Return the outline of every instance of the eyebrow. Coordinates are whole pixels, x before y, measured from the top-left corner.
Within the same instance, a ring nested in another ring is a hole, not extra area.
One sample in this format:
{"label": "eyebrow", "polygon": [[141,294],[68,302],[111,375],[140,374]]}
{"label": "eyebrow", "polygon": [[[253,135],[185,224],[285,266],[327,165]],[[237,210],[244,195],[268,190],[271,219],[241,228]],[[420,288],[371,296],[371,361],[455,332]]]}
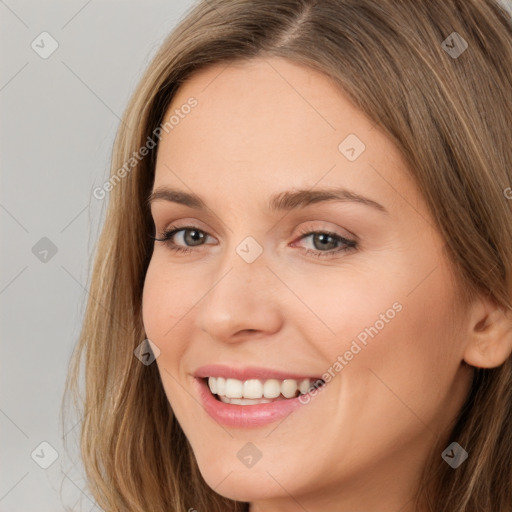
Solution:
{"label": "eyebrow", "polygon": [[[371,199],[365,197],[343,188],[325,188],[321,189],[303,189],[283,191],[271,196],[268,202],[268,209],[273,212],[288,211],[306,207],[313,204],[330,201],[343,202],[353,202],[365,205],[373,208],[383,213],[389,214],[386,208],[379,203]],[[197,194],[177,190],[166,187],[159,187],[151,192],[146,201],[148,206],[157,201],[165,201],[172,202],[187,206],[194,209],[203,210],[209,209],[204,201]]]}

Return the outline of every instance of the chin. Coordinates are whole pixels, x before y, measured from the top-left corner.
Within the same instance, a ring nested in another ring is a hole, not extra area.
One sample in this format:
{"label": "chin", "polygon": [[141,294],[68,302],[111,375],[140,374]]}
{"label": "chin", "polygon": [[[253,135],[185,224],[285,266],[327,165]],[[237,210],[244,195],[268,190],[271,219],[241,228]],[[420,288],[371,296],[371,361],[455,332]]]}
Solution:
{"label": "chin", "polygon": [[[207,484],[218,494],[229,499],[245,502],[268,499],[276,496],[276,492],[282,491],[282,489],[276,482],[264,469],[256,470],[255,468],[247,469],[229,469],[224,472],[219,471],[219,467],[214,465],[204,469],[200,467],[201,473]],[[285,482],[283,486],[288,489]]]}

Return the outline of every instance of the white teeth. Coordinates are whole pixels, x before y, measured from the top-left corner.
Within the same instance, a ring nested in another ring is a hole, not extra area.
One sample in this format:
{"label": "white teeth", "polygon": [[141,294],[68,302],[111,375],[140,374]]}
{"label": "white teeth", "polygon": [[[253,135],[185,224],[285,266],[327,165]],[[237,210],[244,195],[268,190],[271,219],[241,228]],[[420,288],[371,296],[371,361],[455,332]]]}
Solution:
{"label": "white teeth", "polygon": [[227,378],[225,386],[225,393],[224,393],[227,398],[242,398],[243,392],[243,382],[237,379]]}
{"label": "white teeth", "polygon": [[271,401],[272,400],[264,399],[260,399],[256,400],[252,399],[244,399],[228,398],[223,396],[219,396],[220,401],[224,402],[224,403],[240,405],[255,405],[265,403],[270,403]]}
{"label": "white teeth", "polygon": [[263,391],[263,386],[260,380],[254,379],[244,381],[243,386],[243,394],[244,398],[253,399],[257,399],[262,397]]}
{"label": "white teeth", "polygon": [[208,382],[209,387],[212,393],[215,394],[217,393],[217,379],[213,378],[214,377],[209,377]]}
{"label": "white teeth", "polygon": [[220,400],[226,403],[237,403],[241,400],[241,404],[269,403],[273,399],[278,398],[281,394],[286,398],[293,398],[297,396],[297,392],[304,394],[308,393],[313,387],[318,387],[309,379],[304,379],[300,381],[293,379],[285,379],[281,381],[274,379],[268,379],[263,382],[258,379],[251,379],[244,381],[232,378],[214,377],[208,377],[208,384],[210,391],[214,394],[218,395]]}
{"label": "white teeth", "polygon": [[293,379],[287,379],[285,380],[284,380],[281,386],[281,392],[285,398],[291,398],[295,396],[298,388],[297,385],[297,381]]}
{"label": "white teeth", "polygon": [[263,396],[266,398],[277,398],[281,393],[281,384],[278,380],[274,379],[269,379],[264,383],[263,388]]}
{"label": "white teeth", "polygon": [[299,390],[301,394],[305,394],[309,391],[310,385],[310,381],[309,379],[305,379],[301,381],[299,385]]}
{"label": "white teeth", "polygon": [[216,378],[216,379],[212,377],[212,378],[209,379],[214,379],[216,391],[215,393],[219,395],[225,395],[225,384],[226,380],[224,378],[220,377]]}

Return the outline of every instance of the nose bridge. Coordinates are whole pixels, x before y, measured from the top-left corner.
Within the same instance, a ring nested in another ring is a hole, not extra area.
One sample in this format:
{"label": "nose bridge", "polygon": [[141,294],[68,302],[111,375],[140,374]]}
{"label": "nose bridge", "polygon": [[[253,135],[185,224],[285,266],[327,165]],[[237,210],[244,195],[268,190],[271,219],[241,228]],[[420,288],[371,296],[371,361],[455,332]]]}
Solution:
{"label": "nose bridge", "polygon": [[199,305],[197,320],[200,328],[208,333],[214,338],[227,341],[238,332],[243,330],[264,331],[278,329],[280,323],[279,308],[275,301],[276,297],[275,290],[278,281],[267,266],[268,260],[262,245],[253,237],[249,236],[233,247],[227,248],[225,253],[220,257],[222,262],[218,265],[216,273],[210,288]]}

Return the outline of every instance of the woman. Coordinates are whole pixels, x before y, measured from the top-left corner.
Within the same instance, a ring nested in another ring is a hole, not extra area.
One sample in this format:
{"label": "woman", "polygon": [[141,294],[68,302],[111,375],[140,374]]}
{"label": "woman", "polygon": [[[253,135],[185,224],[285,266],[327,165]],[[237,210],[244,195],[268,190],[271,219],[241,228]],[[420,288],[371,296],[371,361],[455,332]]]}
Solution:
{"label": "woman", "polygon": [[435,0],[412,2],[384,0],[210,0],[199,3],[171,34],[149,66],[128,107],[116,140],[110,180],[94,192],[96,197],[110,196],[108,213],[98,247],[82,335],[70,371],[70,386],[76,393],[80,361],[85,358],[85,397],[81,447],[91,491],[104,511],[336,511],[512,511],[512,232],[510,190],[512,182],[512,21],[494,0]]}

